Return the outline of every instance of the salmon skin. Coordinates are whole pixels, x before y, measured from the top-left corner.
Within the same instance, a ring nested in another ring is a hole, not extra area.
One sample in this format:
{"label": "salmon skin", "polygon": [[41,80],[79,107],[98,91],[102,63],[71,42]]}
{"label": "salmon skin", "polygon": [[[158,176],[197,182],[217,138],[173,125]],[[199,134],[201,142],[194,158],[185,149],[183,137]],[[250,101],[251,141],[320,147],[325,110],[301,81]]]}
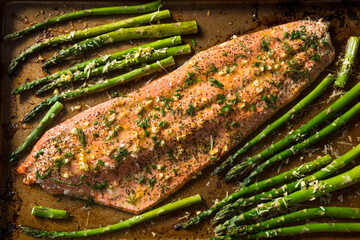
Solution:
{"label": "salmon skin", "polygon": [[177,190],[207,166],[215,162],[279,110],[297,96],[330,64],[334,57],[334,51],[328,31],[328,24],[321,21],[301,20],[238,37],[196,54],[180,68],[125,96],[110,100],[89,109],[47,131],[38,142],[27,159],[17,170],[25,176],[24,184],[38,183],[52,194],[63,194],[91,200],[112,207],[137,214],[153,206]]}

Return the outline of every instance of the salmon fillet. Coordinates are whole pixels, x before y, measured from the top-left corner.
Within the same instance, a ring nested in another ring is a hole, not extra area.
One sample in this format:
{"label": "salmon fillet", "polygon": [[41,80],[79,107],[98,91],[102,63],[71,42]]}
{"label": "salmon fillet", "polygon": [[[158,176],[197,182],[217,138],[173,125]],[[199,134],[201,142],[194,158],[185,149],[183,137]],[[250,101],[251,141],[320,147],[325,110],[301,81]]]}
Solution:
{"label": "salmon fillet", "polygon": [[102,103],[83,112],[47,131],[38,142],[25,162],[18,168],[18,172],[25,175],[24,184],[38,183],[52,194],[63,194],[93,200],[102,204],[137,214],[153,206],[177,190],[207,166],[214,163],[280,109],[292,100],[317,77],[334,58],[334,51],[328,31],[328,24],[321,21],[301,20],[238,37],[199,53],[178,69],[127,95]]}

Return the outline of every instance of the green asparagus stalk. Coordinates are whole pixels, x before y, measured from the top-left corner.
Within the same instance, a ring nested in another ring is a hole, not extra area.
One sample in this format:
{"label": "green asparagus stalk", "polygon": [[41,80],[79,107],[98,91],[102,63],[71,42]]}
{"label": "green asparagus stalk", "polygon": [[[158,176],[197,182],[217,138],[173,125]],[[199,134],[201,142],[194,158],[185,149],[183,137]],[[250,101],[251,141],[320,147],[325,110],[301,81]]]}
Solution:
{"label": "green asparagus stalk", "polygon": [[289,206],[303,202],[309,200],[315,199],[323,195],[337,190],[342,189],[357,183],[360,181],[360,166],[358,166],[344,173],[338,175],[329,179],[319,181],[309,187],[290,194],[286,196],[276,199],[267,203],[260,204],[256,207],[250,210],[232,218],[233,219],[228,220],[223,224],[216,227],[215,231],[217,235],[221,235],[226,234],[226,232],[239,226],[249,220],[257,219],[262,216],[266,214],[272,213],[280,210],[285,209]]}
{"label": "green asparagus stalk", "polygon": [[149,62],[162,59],[171,56],[186,54],[191,52],[191,48],[189,44],[178,46],[166,49],[161,49],[150,52],[148,52],[137,54],[137,52],[131,55],[127,58],[119,61],[115,60],[109,62],[105,65],[82,72],[78,72],[73,75],[71,74],[50,83],[39,89],[36,93],[37,96],[39,96],[45,92],[52,89],[73,83],[73,82],[78,81],[85,80],[91,77],[106,73],[112,71],[120,69],[141,63]]}
{"label": "green asparagus stalk", "polygon": [[[326,232],[324,233],[335,232],[347,232],[345,233],[354,232],[360,232],[360,223],[311,223],[309,224],[301,225],[297,226],[287,227],[275,229],[263,231],[258,233],[248,235],[241,239],[254,239],[265,238],[285,236],[290,236],[303,234],[307,233]],[[238,237],[231,238],[224,238],[227,239],[238,239]]]}
{"label": "green asparagus stalk", "polygon": [[351,74],[352,68],[354,64],[358,49],[360,42],[360,38],[358,37],[350,37],[347,44],[347,48],[344,61],[343,63],[340,71],[335,82],[335,86],[339,87],[344,88],[348,79],[350,74]]}
{"label": "green asparagus stalk", "polygon": [[4,41],[18,37],[29,33],[35,30],[38,30],[46,27],[54,23],[70,20],[76,19],[89,16],[106,15],[122,14],[141,13],[146,13],[158,10],[162,6],[161,1],[155,1],[146,4],[129,6],[120,6],[99,8],[87,9],[79,11],[64,14],[33,25],[27,28],[17,32],[9,34],[4,37]]}
{"label": "green asparagus stalk", "polygon": [[45,116],[40,122],[39,124],[34,130],[26,139],[23,144],[16,149],[10,156],[9,158],[9,162],[12,162],[16,160],[20,155],[22,153],[37,141],[42,135],[45,131],[47,127],[48,126],[52,123],[53,119],[58,115],[63,108],[64,106],[59,102],[55,101],[54,105],[51,107]]}
{"label": "green asparagus stalk", "polygon": [[52,57],[46,61],[43,65],[43,69],[47,69],[47,68],[56,64],[62,61],[66,58],[72,56],[76,55],[85,51],[98,48],[105,45],[121,41],[128,40],[143,38],[160,38],[175,35],[188,34],[197,33],[197,26],[196,21],[189,21],[187,22],[183,22],[164,24],[155,25],[138,27],[128,28],[122,28],[116,31],[100,35],[96,37],[88,39],[76,44],[69,48],[60,51]]}
{"label": "green asparagus stalk", "polygon": [[141,24],[162,19],[167,18],[171,16],[169,10],[161,11],[143,15],[123,20],[117,22],[99,26],[82,30],[74,31],[68,34],[63,35],[49,39],[47,39],[39,43],[33,45],[24,51],[14,59],[12,60],[8,69],[8,74],[11,75],[20,62],[24,61],[29,55],[42,49],[48,46],[54,46],[63,43],[95,36],[106,33],[123,28],[141,25]]}
{"label": "green asparagus stalk", "polygon": [[[207,210],[202,212],[196,217],[190,220],[186,223],[185,224],[181,224],[181,223],[176,226],[176,228],[181,228],[179,227],[187,228],[199,222],[207,217],[213,213],[217,212],[218,210],[227,205],[234,202],[245,194],[242,193],[242,189],[239,190],[234,193],[223,199],[219,202]],[[333,104],[329,107],[325,109],[326,113],[322,112],[322,116],[323,116],[334,111],[338,111],[343,107],[345,106],[353,100],[358,96],[360,95],[360,83],[358,83],[358,84],[345,94]],[[256,157],[258,158],[262,156],[261,155]],[[312,125],[308,125],[309,128]],[[320,115],[321,113],[318,116]]]}
{"label": "green asparagus stalk", "polygon": [[254,233],[259,232],[263,230],[270,229],[284,225],[291,222],[307,220],[314,218],[323,217],[331,217],[349,219],[360,219],[360,208],[336,207],[319,207],[317,208],[311,208],[302,210],[277,217],[251,225],[240,226],[227,234],[230,236],[242,236],[246,234]]}
{"label": "green asparagus stalk", "polygon": [[283,115],[275,121],[269,125],[262,131],[256,136],[248,142],[234,154],[230,156],[216,168],[213,174],[218,174],[228,167],[232,165],[235,159],[240,155],[244,153],[255,145],[285,123],[294,117],[294,115],[301,111],[307,106],[316,98],[325,91],[325,90],[335,79],[333,75],[329,74],[316,88],[300,101],[296,105]]}
{"label": "green asparagus stalk", "polygon": [[333,161],[328,165],[320,170],[310,175],[293,182],[271,190],[267,192],[265,192],[252,196],[248,198],[239,198],[234,202],[227,205],[220,210],[216,215],[213,220],[213,225],[219,224],[235,215],[240,214],[243,207],[258,203],[275,199],[276,197],[291,193],[300,189],[303,187],[308,185],[313,182],[324,179],[345,166],[356,158],[360,156],[360,145],[359,145],[343,155]]}
{"label": "green asparagus stalk", "polygon": [[209,209],[201,213],[194,218],[190,220],[184,224],[180,223],[175,226],[176,230],[181,227],[185,229],[192,225],[196,224],[208,216],[217,211],[227,204],[234,201],[242,196],[249,194],[253,192],[261,190],[265,188],[270,187],[288,180],[301,177],[306,174],[328,163],[332,160],[330,156],[326,154],[326,156],[304,164],[300,166],[278,175],[272,178],[267,179],[257,183],[255,183],[250,186],[242,188],[241,189],[225,198],[213,206]]}
{"label": "green asparagus stalk", "polygon": [[301,138],[307,133],[342,109],[353,100],[360,95],[360,82],[357,84],[334,103],[321,112],[312,119],[281,140],[271,145],[271,146],[260,153],[233,167],[227,174],[224,181],[230,181],[236,177],[246,168],[264,159],[274,155],[277,152],[289,145],[297,141]]}
{"label": "green asparagus stalk", "polygon": [[[228,204],[218,211],[215,216],[212,220],[212,225],[216,226],[217,225],[222,223],[226,220],[242,212],[243,208],[248,206],[262,202],[271,200],[286,193],[287,194],[291,193],[305,186],[311,182],[322,179],[331,174],[335,169],[332,171],[332,165],[337,160],[335,160],[325,168],[322,169],[313,174],[300,179],[290,183],[277,188],[272,189],[269,191],[260,193],[256,195],[246,198],[239,198],[234,202]],[[327,155],[322,158],[331,158]],[[353,160],[353,158],[350,159]]]}
{"label": "green asparagus stalk", "polygon": [[104,227],[94,229],[90,229],[81,231],[65,232],[49,232],[35,229],[23,226],[20,226],[21,230],[26,233],[34,237],[62,238],[79,237],[87,237],[96,235],[100,235],[117,231],[127,228],[131,227],[137,224],[156,217],[162,215],[169,213],[176,210],[196,204],[201,202],[202,200],[199,194],[162,206],[158,208],[134,217],[122,222]]}
{"label": "green asparagus stalk", "polygon": [[130,72],[124,74],[104,81],[104,82],[90,86],[63,93],[58,95],[55,95],[51,97],[46,99],[33,108],[29,113],[25,115],[22,121],[27,122],[34,118],[40,112],[47,107],[57,101],[68,100],[77,98],[95,93],[100,92],[125,82],[142,77],[161,70],[166,67],[173,65],[175,63],[172,56],[167,58],[166,58],[156,62],[134,70]]}
{"label": "green asparagus stalk", "polygon": [[343,115],[337,118],[336,120],[305,140],[277,154],[259,165],[247,176],[244,179],[240,184],[240,186],[245,186],[249,184],[255,176],[264,171],[266,168],[283,159],[285,159],[298,153],[302,150],[310,146],[323,139],[327,136],[346,124],[348,120],[359,113],[360,113],[360,103],[357,103],[352,109],[352,114],[347,118]]}
{"label": "green asparagus stalk", "polygon": [[48,76],[34,80],[35,81],[25,83],[18,87],[13,90],[11,94],[19,94],[29,89],[31,89],[39,85],[45,84],[50,82],[55,79],[57,79],[63,76],[68,75],[69,72],[73,74],[78,71],[82,71],[89,66],[97,67],[105,64],[112,61],[116,60],[120,60],[124,58],[129,54],[149,48],[158,49],[172,46],[177,45],[181,43],[181,36],[175,36],[171,37],[146,44],[132,48],[127,49],[122,51],[110,54],[100,57],[92,59],[76,65],[67,69],[60,71]]}
{"label": "green asparagus stalk", "polygon": [[71,215],[66,210],[62,210],[56,209],[48,208],[41,206],[34,206],[32,210],[31,215],[39,217],[55,219],[65,219],[69,217]]}

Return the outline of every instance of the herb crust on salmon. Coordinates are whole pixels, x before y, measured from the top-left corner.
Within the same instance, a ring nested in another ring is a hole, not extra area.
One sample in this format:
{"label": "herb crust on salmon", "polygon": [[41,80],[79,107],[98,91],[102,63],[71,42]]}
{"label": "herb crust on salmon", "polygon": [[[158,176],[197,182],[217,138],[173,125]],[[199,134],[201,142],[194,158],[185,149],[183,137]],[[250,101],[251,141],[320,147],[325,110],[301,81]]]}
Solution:
{"label": "herb crust on salmon", "polygon": [[262,124],[280,109],[296,97],[331,63],[335,54],[328,31],[328,24],[321,21],[300,20],[238,37],[199,53],[178,69],[123,97],[116,98],[89,109],[47,131],[35,146],[27,160],[18,168],[18,172],[25,175],[24,184],[38,183],[52,194],[64,194],[85,199],[90,198],[99,203],[134,213],[139,213],[153,206],[177,190],[203,169],[216,161]]}

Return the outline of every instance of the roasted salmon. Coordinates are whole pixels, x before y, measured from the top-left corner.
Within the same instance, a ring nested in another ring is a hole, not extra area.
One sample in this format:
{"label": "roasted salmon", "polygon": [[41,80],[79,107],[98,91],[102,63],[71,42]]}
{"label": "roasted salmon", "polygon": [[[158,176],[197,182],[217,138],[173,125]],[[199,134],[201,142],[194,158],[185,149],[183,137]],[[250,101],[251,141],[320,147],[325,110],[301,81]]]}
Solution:
{"label": "roasted salmon", "polygon": [[46,132],[33,149],[26,161],[18,168],[18,172],[25,175],[24,184],[38,183],[52,194],[61,194],[94,200],[99,203],[137,214],[153,206],[174,192],[207,166],[216,162],[227,152],[234,147],[275,113],[297,96],[330,64],[334,57],[334,51],[328,31],[328,24],[321,21],[301,20],[238,37],[195,55],[186,64],[142,88],[127,95],[102,103],[83,112]]}

